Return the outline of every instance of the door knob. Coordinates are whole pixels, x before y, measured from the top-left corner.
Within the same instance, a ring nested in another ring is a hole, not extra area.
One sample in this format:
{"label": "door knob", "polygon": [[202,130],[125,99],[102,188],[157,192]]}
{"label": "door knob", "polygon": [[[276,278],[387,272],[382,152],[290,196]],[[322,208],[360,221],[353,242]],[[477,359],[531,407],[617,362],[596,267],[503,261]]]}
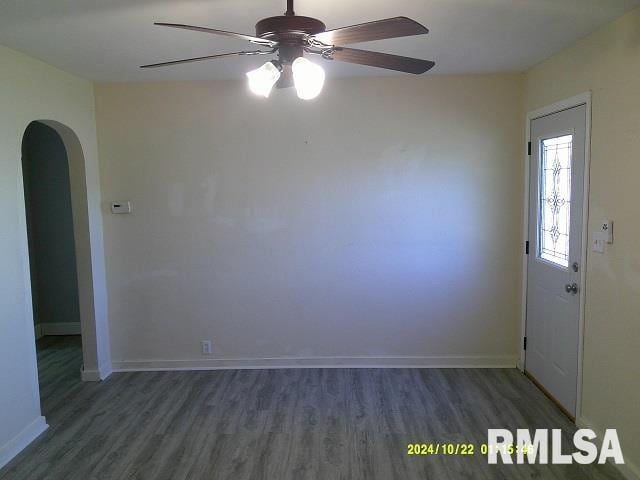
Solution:
{"label": "door knob", "polygon": [[577,283],[572,283],[574,284],[566,284],[565,287],[565,291],[568,293],[572,293],[573,295],[577,294],[578,290],[578,286]]}

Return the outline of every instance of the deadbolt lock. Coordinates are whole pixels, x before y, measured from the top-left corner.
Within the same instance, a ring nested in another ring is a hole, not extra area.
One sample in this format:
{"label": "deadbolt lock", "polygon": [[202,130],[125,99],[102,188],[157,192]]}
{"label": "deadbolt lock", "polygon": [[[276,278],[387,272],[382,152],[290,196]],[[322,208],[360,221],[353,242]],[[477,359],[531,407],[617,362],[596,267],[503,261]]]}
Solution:
{"label": "deadbolt lock", "polygon": [[574,284],[566,284],[565,287],[565,291],[574,295],[577,294],[578,290],[578,286],[577,283],[572,283]]}

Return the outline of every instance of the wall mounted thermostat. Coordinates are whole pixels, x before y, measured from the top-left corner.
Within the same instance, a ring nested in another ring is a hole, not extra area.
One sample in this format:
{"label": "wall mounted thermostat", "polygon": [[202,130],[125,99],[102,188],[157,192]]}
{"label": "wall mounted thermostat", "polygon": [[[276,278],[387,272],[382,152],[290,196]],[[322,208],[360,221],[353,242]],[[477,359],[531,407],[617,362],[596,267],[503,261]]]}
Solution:
{"label": "wall mounted thermostat", "polygon": [[126,201],[122,202],[115,202],[111,203],[111,212],[114,214],[130,214],[132,210],[130,201]]}

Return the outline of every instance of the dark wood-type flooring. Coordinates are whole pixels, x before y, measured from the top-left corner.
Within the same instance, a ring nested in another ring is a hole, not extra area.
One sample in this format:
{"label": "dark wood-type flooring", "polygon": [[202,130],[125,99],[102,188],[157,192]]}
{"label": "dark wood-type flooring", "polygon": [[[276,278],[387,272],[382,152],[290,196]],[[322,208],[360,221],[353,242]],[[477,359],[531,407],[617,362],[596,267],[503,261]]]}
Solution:
{"label": "dark wood-type flooring", "polygon": [[470,456],[407,456],[407,443],[474,443],[477,448],[486,441],[487,428],[562,428],[568,439],[576,429],[538,389],[517,370],[493,369],[297,369],[116,373],[100,384],[80,382],[81,351],[79,337],[46,337],[38,341],[38,358],[43,412],[51,428],[0,472],[0,479],[58,479],[62,480],[133,479],[266,479],[270,480],[339,479],[614,479],[622,479],[611,465],[489,465],[481,453]]}

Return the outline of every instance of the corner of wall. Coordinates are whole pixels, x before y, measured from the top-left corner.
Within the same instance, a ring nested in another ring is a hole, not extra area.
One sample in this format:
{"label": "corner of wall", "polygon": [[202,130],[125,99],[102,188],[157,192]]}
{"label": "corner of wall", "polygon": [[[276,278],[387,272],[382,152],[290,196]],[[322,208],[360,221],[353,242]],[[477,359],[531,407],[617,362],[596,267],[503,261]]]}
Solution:
{"label": "corner of wall", "polygon": [[4,467],[7,464],[17,455],[49,427],[44,416],[39,416],[28,425],[16,436],[0,447],[0,468]]}
{"label": "corner of wall", "polygon": [[[626,480],[640,480],[640,468],[626,458],[624,458],[625,464],[616,464],[610,461],[609,463],[619,471]],[[583,416],[576,419],[576,424],[579,428],[583,428],[593,430],[596,434],[598,438],[602,438],[603,434],[603,429],[593,424],[593,422]],[[624,455],[624,448],[623,450],[623,457]]]}

